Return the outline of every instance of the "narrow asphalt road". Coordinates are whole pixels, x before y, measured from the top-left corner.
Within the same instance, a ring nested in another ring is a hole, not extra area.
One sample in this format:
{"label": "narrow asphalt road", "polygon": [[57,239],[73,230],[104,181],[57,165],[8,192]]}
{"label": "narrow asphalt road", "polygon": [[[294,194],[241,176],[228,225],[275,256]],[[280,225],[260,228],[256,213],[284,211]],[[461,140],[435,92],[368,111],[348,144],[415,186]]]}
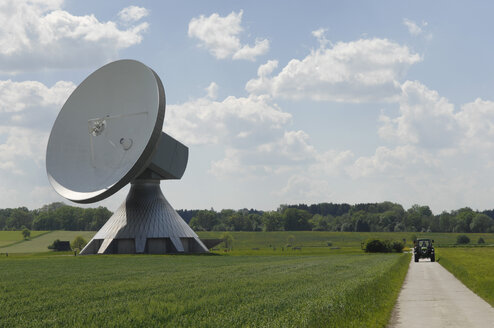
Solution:
{"label": "narrow asphalt road", "polygon": [[412,261],[388,327],[393,328],[404,327],[408,328],[419,327],[423,328],[446,327],[460,327],[464,328],[483,327],[494,327],[494,308],[470,290],[439,264],[425,259],[416,263]]}

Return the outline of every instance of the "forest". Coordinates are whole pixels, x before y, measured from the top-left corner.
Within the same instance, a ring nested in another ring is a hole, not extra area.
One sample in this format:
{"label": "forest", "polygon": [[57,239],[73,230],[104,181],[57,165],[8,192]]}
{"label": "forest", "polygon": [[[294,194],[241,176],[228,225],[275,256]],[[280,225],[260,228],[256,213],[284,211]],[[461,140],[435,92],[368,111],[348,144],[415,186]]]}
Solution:
{"label": "forest", "polygon": [[[211,210],[181,210],[177,211],[195,231],[312,231],[403,232],[489,232],[494,233],[494,210],[475,211],[467,207],[434,215],[428,206],[414,205],[406,211],[401,204],[389,202],[379,203],[347,204],[323,203],[315,204],[281,205],[275,211],[263,211],[252,209],[243,209],[239,210],[225,209],[219,211]],[[25,207],[0,209],[0,230],[20,230],[26,228],[34,230],[55,230],[92,231],[99,230],[112,214],[106,207],[90,208],[75,207],[59,202],[46,205],[39,209],[30,210]]]}

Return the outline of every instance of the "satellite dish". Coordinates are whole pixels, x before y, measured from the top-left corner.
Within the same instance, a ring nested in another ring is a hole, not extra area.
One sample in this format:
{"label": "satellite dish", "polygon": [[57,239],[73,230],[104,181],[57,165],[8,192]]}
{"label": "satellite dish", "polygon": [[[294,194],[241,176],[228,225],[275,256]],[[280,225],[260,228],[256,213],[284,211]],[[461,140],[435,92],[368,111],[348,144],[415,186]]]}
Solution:
{"label": "satellite dish", "polygon": [[46,155],[46,167],[49,182],[61,196],[78,203],[91,203],[107,198],[129,183],[131,187],[127,199],[81,252],[81,254],[108,253],[140,253],[207,252],[207,248],[165,199],[159,186],[161,179],[180,179],[185,171],[188,159],[188,148],[162,131],[165,109],[165,92],[160,79],[154,71],[142,63],[132,60],[119,60],[101,67],[84,80],[71,94],[62,108],[53,126],[48,143]]}

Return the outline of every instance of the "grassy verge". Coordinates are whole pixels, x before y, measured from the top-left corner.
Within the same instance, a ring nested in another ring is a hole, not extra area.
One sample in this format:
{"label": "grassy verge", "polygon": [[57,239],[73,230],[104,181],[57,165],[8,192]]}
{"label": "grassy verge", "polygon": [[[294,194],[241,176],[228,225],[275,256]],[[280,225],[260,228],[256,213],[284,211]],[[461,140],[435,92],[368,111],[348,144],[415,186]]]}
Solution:
{"label": "grassy verge", "polygon": [[385,327],[409,264],[409,254],[354,254],[279,256],[154,256],[150,255],[90,256],[55,256],[48,254],[0,258],[0,309],[0,320],[3,326],[41,327],[84,326],[129,327],[144,326],[191,327]]}
{"label": "grassy verge", "polygon": [[439,248],[438,253],[439,263],[449,271],[475,293],[494,306],[494,248],[456,248],[452,249],[444,248]]}

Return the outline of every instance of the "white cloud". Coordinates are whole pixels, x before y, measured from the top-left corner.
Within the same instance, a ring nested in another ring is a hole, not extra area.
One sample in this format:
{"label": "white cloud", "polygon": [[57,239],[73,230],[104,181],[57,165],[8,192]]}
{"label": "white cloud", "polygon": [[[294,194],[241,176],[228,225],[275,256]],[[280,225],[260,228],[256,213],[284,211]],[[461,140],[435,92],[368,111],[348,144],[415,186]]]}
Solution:
{"label": "white cloud", "polygon": [[437,180],[443,175],[448,174],[448,162],[460,154],[461,146],[466,137],[463,120],[465,116],[464,112],[455,113],[454,105],[445,98],[440,96],[438,92],[429,88],[417,81],[406,81],[402,86],[402,94],[399,100],[399,114],[395,119],[383,114],[379,117],[382,124],[378,131],[379,136],[384,140],[394,144],[394,147],[382,146],[378,147],[373,155],[359,157],[349,169],[349,173],[355,178],[373,176],[400,177],[404,179],[408,177],[430,176],[431,182]]}
{"label": "white cloud", "polygon": [[[436,149],[426,149],[413,145],[402,145],[394,147],[379,146],[371,156],[362,156],[346,169],[353,181],[349,184],[360,186],[357,188],[367,192],[367,201],[380,201],[387,200],[396,201],[407,206],[417,203],[430,205],[436,213],[445,210],[457,209],[466,206],[483,209],[490,207],[487,195],[494,193],[494,188],[488,181],[494,180],[494,174],[489,162],[494,158],[489,154],[472,151],[462,152],[464,151],[446,152]],[[349,199],[354,196],[348,194]]]}
{"label": "white cloud", "polygon": [[256,57],[266,53],[269,49],[269,42],[266,38],[262,40],[256,39],[255,44],[255,46],[244,45],[241,49],[237,50],[233,55],[232,59],[242,59],[254,61]]}
{"label": "white cloud", "polygon": [[278,191],[277,190],[273,191],[273,195],[281,196],[285,203],[293,204],[300,203],[312,204],[318,202],[326,202],[330,199],[334,192],[332,191],[328,181],[320,179],[315,179],[302,175],[293,175],[288,178],[285,186]]}
{"label": "white cloud", "polygon": [[59,199],[53,190],[45,193],[40,198],[39,191],[46,190],[47,182],[45,168],[45,153],[50,129],[60,108],[75,86],[72,82],[60,81],[49,87],[37,81],[14,82],[9,80],[0,82],[0,156],[1,160],[0,169],[0,196],[3,206],[18,206],[20,198],[24,206],[40,206],[43,201]]}
{"label": "white cloud", "polygon": [[[350,150],[317,150],[312,147],[313,152],[305,152],[308,161],[278,169],[274,166],[271,175],[276,175],[286,182],[272,191],[272,195],[282,202],[303,202],[312,203],[321,201],[370,202],[389,200],[401,203],[406,207],[416,203],[430,205],[433,210],[437,212],[468,206],[475,208],[489,208],[488,195],[494,193],[494,187],[487,182],[494,179],[494,102],[480,99],[474,101],[457,108],[444,97],[416,81],[407,81],[401,85],[401,94],[397,99],[398,113],[396,117],[381,115],[382,125],[378,131],[384,143],[380,145],[370,154],[355,154]],[[242,158],[238,163],[242,163],[243,158],[233,153],[223,161],[227,163],[229,157],[233,163],[235,158]],[[268,75],[274,65],[268,65],[262,68]],[[266,76],[263,71],[259,76]]]}
{"label": "white cloud", "polygon": [[37,81],[14,82],[8,80],[0,82],[0,140],[4,140],[0,145],[0,158],[5,161],[14,163],[17,170],[23,171],[21,161],[26,160],[33,160],[38,163],[42,161],[50,128],[60,108],[75,86],[72,82],[60,81],[50,88]]}
{"label": "white cloud", "polygon": [[242,175],[249,178],[254,176],[259,177],[269,174],[281,174],[292,170],[297,167],[304,167],[315,160],[316,152],[314,148],[309,142],[309,136],[303,131],[287,131],[280,135],[282,132],[275,133],[272,140],[262,144],[254,144],[238,148],[234,145],[227,145],[224,158],[217,161],[213,161],[210,172],[217,176],[237,176]]}
{"label": "white cloud", "polygon": [[430,33],[426,33],[425,29],[428,25],[428,23],[424,21],[421,25],[418,24],[410,19],[404,18],[403,23],[407,28],[410,34],[411,35],[415,37],[425,34],[425,38],[428,40],[432,39],[432,34]]}
{"label": "white cloud", "polygon": [[429,89],[418,81],[406,81],[402,86],[402,94],[399,101],[400,107],[400,116],[393,119],[382,114],[380,119],[384,124],[379,130],[379,135],[383,138],[392,141],[398,141],[402,143],[417,144],[425,148],[446,148],[454,146],[458,136],[459,127],[454,115],[454,106],[450,103],[444,97],[440,97],[436,91]]}
{"label": "white cloud", "polygon": [[215,82],[211,82],[209,86],[206,88],[207,94],[208,97],[212,99],[216,99],[217,97],[218,90],[218,86]]}
{"label": "white cloud", "polygon": [[278,61],[276,60],[269,60],[266,64],[260,65],[257,72],[259,77],[261,78],[269,76],[277,67],[278,65]]}
{"label": "white cloud", "polygon": [[[233,148],[236,151],[227,152],[227,156],[223,160],[213,163],[213,168],[219,165],[223,168],[230,166],[226,171],[234,174],[236,167],[235,162],[237,161],[242,164],[244,172],[247,169],[257,173],[259,177],[266,173],[277,174],[289,170],[296,166],[301,167],[314,162],[316,154],[314,147],[310,144],[309,135],[302,130],[292,131],[294,130],[276,129],[271,132],[270,139],[266,138],[263,142],[254,142],[244,147]],[[225,175],[221,173],[217,175]]]}
{"label": "white cloud", "polygon": [[75,16],[61,9],[63,1],[6,0],[1,2],[0,7],[0,72],[13,73],[23,71],[31,71],[36,69],[78,67],[101,63],[117,57],[118,51],[141,42],[143,33],[148,27],[147,22],[130,26],[126,29],[119,29],[116,23],[111,21],[101,22],[93,15]]}
{"label": "white cloud", "polygon": [[26,174],[22,164],[23,161],[33,161],[40,167],[44,165],[44,159],[48,136],[48,132],[18,126],[14,127],[8,127],[2,126],[0,129],[0,135],[7,140],[0,145],[0,158],[10,164],[14,167],[14,173],[19,174]]}
{"label": "white cloud", "polygon": [[136,22],[149,15],[149,11],[145,8],[136,6],[130,6],[121,10],[118,14],[119,18],[125,22]]}
{"label": "white cloud", "polygon": [[[268,94],[278,97],[290,99],[308,99],[318,101],[331,101],[357,103],[377,101],[396,101],[401,92],[401,85],[400,80],[411,65],[420,61],[421,57],[417,54],[411,53],[408,47],[400,45],[386,39],[362,39],[352,42],[339,42],[328,49],[322,41],[319,49],[313,51],[302,60],[292,59],[277,76],[271,77],[266,73],[258,73],[258,78],[248,81],[246,85],[246,90],[251,93],[262,94]],[[315,35],[321,40],[323,31],[315,31]],[[270,68],[275,65],[267,63]],[[271,68],[268,72],[273,72]]]}
{"label": "white cloud", "polygon": [[[249,80],[246,85],[246,90],[250,92],[254,92],[258,91],[267,90],[271,87],[271,75],[274,70],[278,67],[278,60],[269,60],[267,63],[260,65],[257,72],[259,78]],[[263,92],[258,92],[261,93]]]}
{"label": "white cloud", "polygon": [[244,59],[253,61],[259,56],[266,53],[269,49],[269,41],[266,39],[256,39],[254,47],[240,42],[239,36],[243,29],[241,25],[243,10],[237,13],[233,12],[223,18],[219,14],[214,13],[208,17],[202,15],[196,18],[191,19],[189,23],[188,32],[189,37],[193,37],[200,40],[200,45],[208,49],[210,53],[218,59],[232,58],[233,59]]}
{"label": "white cloud", "polygon": [[325,33],[327,32],[327,29],[323,28],[320,28],[320,29],[312,31],[312,35],[317,39],[321,47],[326,47],[326,45],[330,44],[330,41],[326,39]]}
{"label": "white cloud", "polygon": [[236,97],[230,96],[221,101],[216,101],[208,97],[199,98],[179,105],[168,105],[165,124],[165,130],[179,140],[191,145],[227,143],[239,145],[249,143],[259,144],[272,139],[271,131],[280,129],[291,120],[291,115],[282,111],[277,105],[269,103],[267,98],[263,96]]}
{"label": "white cloud", "polygon": [[413,21],[406,18],[403,19],[403,24],[407,27],[409,32],[412,36],[416,36],[422,33],[422,28]]}
{"label": "white cloud", "polygon": [[474,149],[479,150],[485,150],[494,148],[494,102],[480,99],[463,105],[459,110],[455,110],[455,106],[437,92],[429,89],[418,81],[406,81],[402,86],[402,95],[399,102],[399,116],[392,118],[382,114],[379,120],[383,123],[378,132],[381,138],[394,143],[412,145],[428,150],[435,149],[444,153],[459,152],[470,152]]}
{"label": "white cloud", "polygon": [[358,178],[377,175],[383,177],[390,178],[403,177],[403,173],[414,171],[418,173],[421,169],[426,167],[430,168],[437,167],[438,163],[434,161],[434,156],[431,156],[422,150],[410,145],[405,145],[392,148],[382,146],[378,147],[373,155],[368,157],[360,157],[348,168],[347,172],[354,178]]}
{"label": "white cloud", "polygon": [[336,201],[338,197],[343,201],[350,201],[341,195],[345,192],[344,184],[349,185],[343,181],[343,185],[339,184],[344,180],[348,181],[349,177],[347,172],[347,167],[353,165],[355,155],[349,150],[340,151],[334,150],[330,150],[323,152],[314,150],[313,160],[301,166],[293,167],[289,170],[283,172],[283,177],[286,182],[280,189],[273,192],[273,195],[280,197],[282,202],[295,203],[299,203],[303,202],[307,203],[326,202],[330,200]]}
{"label": "white cloud", "polygon": [[219,145],[223,147],[225,154],[224,158],[212,161],[211,172],[217,176],[247,174],[260,176],[269,172],[273,173],[281,168],[297,165],[304,165],[314,161],[316,153],[309,141],[309,137],[303,130],[294,131],[288,129],[288,125],[291,121],[291,115],[283,111],[266,96],[228,97],[221,101],[214,100],[212,94],[217,94],[217,86],[214,82],[207,88],[208,96],[177,105],[167,105],[167,119],[165,123],[165,131],[187,145]]}
{"label": "white cloud", "polygon": [[262,144],[257,147],[257,149],[262,158],[265,155],[276,153],[279,157],[276,161],[279,165],[288,162],[296,162],[303,163],[312,160],[315,155],[315,148],[309,144],[309,135],[301,130],[297,131],[286,131],[281,138],[273,142]]}
{"label": "white cloud", "polygon": [[437,92],[416,81],[407,81],[402,86],[402,93],[399,103],[399,115],[394,118],[381,114],[382,125],[379,130],[379,135],[394,146],[383,145],[378,147],[372,155],[359,157],[345,168],[346,173],[350,175],[355,183],[375,190],[375,194],[382,200],[389,199],[401,202],[409,206],[414,203],[424,203],[430,205],[434,210],[455,209],[465,206],[476,208],[487,208],[489,203],[486,194],[494,193],[494,188],[487,182],[494,179],[494,102],[480,99],[474,101],[457,108]]}
{"label": "white cloud", "polygon": [[48,129],[50,123],[52,123],[59,109],[65,101],[71,92],[75,89],[75,85],[71,82],[63,81],[59,81],[50,88],[41,83],[36,81],[14,82],[10,80],[5,81],[0,81],[0,126],[20,126],[29,127],[35,129]]}
{"label": "white cloud", "polygon": [[[462,129],[463,133],[463,137],[461,141],[461,146],[464,151],[472,151],[489,154],[494,152],[494,102],[480,99],[476,99],[474,102],[468,103],[462,106],[460,111],[455,114],[455,118]],[[490,161],[494,162],[494,157]]]}
{"label": "white cloud", "polygon": [[348,150],[339,151],[335,150],[327,150],[329,151],[322,152],[317,155],[317,162],[308,169],[313,174],[317,176],[326,177],[334,177],[343,176],[347,175],[346,168],[354,162],[355,155],[352,151]]}

